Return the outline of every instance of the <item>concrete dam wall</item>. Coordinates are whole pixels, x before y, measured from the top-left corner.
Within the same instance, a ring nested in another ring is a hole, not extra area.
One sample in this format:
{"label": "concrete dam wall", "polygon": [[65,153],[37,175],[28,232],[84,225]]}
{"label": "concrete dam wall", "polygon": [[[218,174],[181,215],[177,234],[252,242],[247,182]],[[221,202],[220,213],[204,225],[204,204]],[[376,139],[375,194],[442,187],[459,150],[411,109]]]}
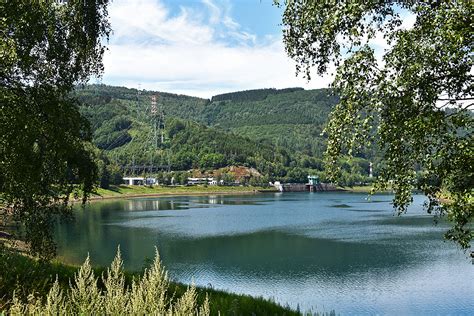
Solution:
{"label": "concrete dam wall", "polygon": [[326,183],[321,183],[313,185],[300,183],[282,183],[284,184],[279,184],[275,186],[279,191],[284,192],[302,192],[306,191],[310,192],[331,191],[338,191],[341,189],[338,189],[335,185]]}

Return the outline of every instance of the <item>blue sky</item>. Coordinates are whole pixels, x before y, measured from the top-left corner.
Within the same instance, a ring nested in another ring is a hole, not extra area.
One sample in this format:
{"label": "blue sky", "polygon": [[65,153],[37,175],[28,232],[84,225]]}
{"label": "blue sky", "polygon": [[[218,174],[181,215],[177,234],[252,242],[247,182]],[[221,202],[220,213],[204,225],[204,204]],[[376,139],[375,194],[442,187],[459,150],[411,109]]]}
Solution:
{"label": "blue sky", "polygon": [[[272,5],[273,0],[113,0],[109,8],[110,20],[113,31],[104,60],[105,72],[101,82],[106,84],[123,86],[190,95],[208,98],[216,94],[247,89],[270,88],[303,87],[307,89],[327,87],[331,80],[331,76],[317,77],[314,72],[310,82],[295,76],[295,64],[286,55],[282,41],[281,22],[282,9]],[[387,46],[381,34],[371,41],[379,57]],[[407,26],[413,23],[413,19],[407,19]],[[335,70],[330,66],[329,72]]]}
{"label": "blue sky", "polygon": [[109,43],[109,49],[104,58],[105,72],[101,82],[107,84],[154,90],[204,97],[208,98],[216,94],[232,91],[272,87],[279,88],[300,86],[306,88],[326,87],[330,81],[330,77],[320,78],[316,77],[310,82],[295,76],[294,63],[287,57],[282,43],[281,20],[282,9],[271,5],[273,0],[114,0],[109,7],[110,21],[114,30]]}
{"label": "blue sky", "polygon": [[282,9],[272,5],[273,1],[271,0],[232,0],[220,1],[216,0],[212,1],[190,0],[176,1],[178,0],[166,0],[161,1],[174,12],[179,12],[181,6],[189,7],[204,12],[211,6],[215,6],[219,9],[226,11],[225,14],[229,15],[234,21],[240,25],[241,29],[253,34],[261,38],[269,35],[277,37],[281,36],[281,30],[279,25],[281,22]]}

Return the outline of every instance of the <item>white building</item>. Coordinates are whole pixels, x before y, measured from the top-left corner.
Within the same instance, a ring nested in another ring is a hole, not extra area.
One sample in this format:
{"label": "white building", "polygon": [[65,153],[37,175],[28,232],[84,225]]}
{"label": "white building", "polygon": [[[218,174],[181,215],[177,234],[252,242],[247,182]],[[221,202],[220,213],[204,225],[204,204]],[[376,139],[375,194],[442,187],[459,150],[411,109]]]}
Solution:
{"label": "white building", "polygon": [[157,179],[155,178],[149,177],[147,178],[146,179],[146,185],[157,185],[159,184]]}
{"label": "white building", "polygon": [[203,177],[201,178],[187,178],[187,184],[190,185],[197,185],[202,184],[217,185],[217,181],[213,179],[215,178],[210,177],[210,178]]}
{"label": "white building", "polygon": [[145,179],[142,177],[124,177],[123,180],[127,185],[143,185]]}
{"label": "white building", "polygon": [[150,177],[146,178],[142,177],[124,177],[123,180],[126,185],[157,185],[158,183],[157,179],[155,178]]}

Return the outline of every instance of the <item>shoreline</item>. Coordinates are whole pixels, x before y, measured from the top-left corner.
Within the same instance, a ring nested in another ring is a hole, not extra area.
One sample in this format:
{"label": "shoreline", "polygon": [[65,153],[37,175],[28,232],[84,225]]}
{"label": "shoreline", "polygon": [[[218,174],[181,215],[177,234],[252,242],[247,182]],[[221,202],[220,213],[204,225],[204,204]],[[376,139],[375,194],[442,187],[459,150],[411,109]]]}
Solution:
{"label": "shoreline", "polygon": [[[154,188],[144,187],[139,187],[135,188],[131,186],[119,186],[111,190],[98,189],[98,194],[93,194],[89,197],[88,202],[95,202],[107,200],[134,198],[172,196],[195,196],[218,195],[246,195],[270,193],[276,193],[280,191],[275,189],[258,187],[225,187],[225,189],[219,190],[211,189],[203,187],[158,187]],[[81,199],[71,201],[74,203],[81,203]],[[193,189],[186,190],[186,188],[191,188]],[[144,191],[150,191],[148,192],[142,192]]]}
{"label": "shoreline", "polygon": [[[166,187],[160,186],[155,187],[133,186],[121,185],[119,186],[111,186],[111,189],[98,189],[96,194],[92,194],[87,201],[91,203],[101,201],[120,199],[135,198],[157,197],[188,196],[226,195],[252,195],[270,193],[276,193],[281,192],[274,188],[252,187],[217,187],[218,189],[215,187],[191,186],[184,186]],[[372,187],[370,186],[360,186],[356,187],[338,187],[338,192],[357,193],[365,193],[370,194]],[[71,201],[74,203],[81,203],[81,199],[76,199]],[[378,193],[389,193],[393,191],[388,190],[383,192],[375,192]]]}
{"label": "shoreline", "polygon": [[[112,200],[119,199],[156,197],[189,196],[226,195],[252,195],[270,193],[276,193],[281,192],[275,188],[254,187],[230,186],[223,187],[221,186],[208,187],[200,186],[159,186],[153,187],[120,185],[118,186],[112,186],[108,189],[104,189],[98,188],[95,194],[93,192],[86,202],[92,203],[100,201]],[[338,187],[336,192],[357,193],[371,194],[372,186],[355,186],[353,187]],[[81,203],[82,199],[71,199],[72,204]],[[393,190],[388,190],[375,192],[375,194],[380,193],[393,193]]]}

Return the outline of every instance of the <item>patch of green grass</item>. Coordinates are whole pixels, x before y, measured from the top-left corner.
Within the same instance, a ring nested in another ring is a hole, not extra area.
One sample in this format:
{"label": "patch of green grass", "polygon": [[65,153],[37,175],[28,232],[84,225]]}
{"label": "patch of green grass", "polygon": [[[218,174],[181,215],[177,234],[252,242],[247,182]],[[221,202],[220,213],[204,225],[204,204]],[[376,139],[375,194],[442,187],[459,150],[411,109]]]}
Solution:
{"label": "patch of green grass", "polygon": [[364,193],[370,193],[373,188],[372,186],[355,186],[351,187],[348,186],[344,187],[342,189],[349,192]]}
{"label": "patch of green grass", "polygon": [[[372,192],[373,186],[367,185],[369,186],[356,186],[348,187],[350,186],[340,187],[345,191],[349,192],[362,193],[366,193],[368,194]],[[388,193],[392,192],[392,189],[390,188],[385,189],[387,190],[381,191],[376,191],[376,193]]]}
{"label": "patch of green grass", "polygon": [[108,189],[97,189],[96,194],[92,195],[92,198],[110,198],[143,195],[174,195],[197,194],[219,194],[246,193],[263,192],[268,191],[270,192],[274,189],[262,188],[264,187],[241,186],[204,186],[200,185],[196,186],[135,186],[119,185],[121,186],[112,186]]}
{"label": "patch of green grass", "polygon": [[[14,290],[16,296],[25,299],[31,292],[40,297],[45,297],[57,276],[60,288],[67,289],[78,268],[77,266],[67,265],[57,261],[47,262],[39,261],[1,248],[0,253],[0,312],[6,308],[13,295]],[[246,295],[240,295],[212,289],[210,288],[197,288],[199,305],[205,300],[205,292],[209,295],[211,311],[211,315],[230,315],[299,315],[299,313],[270,301],[262,298],[257,298]],[[172,283],[169,289],[171,296],[179,297],[187,290],[187,285],[176,283]],[[125,272],[126,285],[130,286],[134,277],[137,278],[141,273]],[[99,276],[105,273],[105,268],[94,268],[95,275]],[[98,285],[103,288],[103,283]]]}

